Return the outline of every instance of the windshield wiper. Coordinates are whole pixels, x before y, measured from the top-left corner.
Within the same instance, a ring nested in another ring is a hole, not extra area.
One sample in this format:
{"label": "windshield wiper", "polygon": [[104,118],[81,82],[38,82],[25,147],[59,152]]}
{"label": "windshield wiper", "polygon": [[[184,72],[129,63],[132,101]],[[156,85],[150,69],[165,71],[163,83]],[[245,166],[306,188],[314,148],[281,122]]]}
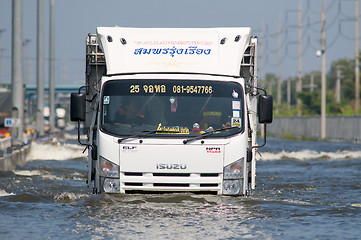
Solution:
{"label": "windshield wiper", "polygon": [[125,140],[133,138],[139,138],[147,136],[152,134],[159,133],[165,133],[163,132],[170,133],[179,133],[176,131],[170,131],[158,130],[154,130],[150,131],[144,130],[142,134],[137,134],[125,137],[118,139],[118,143],[120,143]]}
{"label": "windshield wiper", "polygon": [[[170,131],[158,130],[154,130],[150,131],[144,130],[142,134],[137,134],[125,137],[118,139],[118,143],[120,143],[125,140],[133,138],[139,138],[147,136],[152,134],[159,133],[180,133],[177,131]],[[230,129],[239,128],[238,126],[235,126],[231,127],[222,128],[214,130],[213,130],[191,138],[189,138],[183,141],[184,144],[186,144],[191,141],[204,138],[214,133],[228,130]]]}
{"label": "windshield wiper", "polygon": [[232,127],[227,127],[214,130],[201,134],[201,135],[190,138],[187,139],[182,142],[185,144],[186,144],[191,141],[201,139],[206,137],[216,132],[219,132],[231,129],[238,128],[240,127],[238,126],[234,126]]}

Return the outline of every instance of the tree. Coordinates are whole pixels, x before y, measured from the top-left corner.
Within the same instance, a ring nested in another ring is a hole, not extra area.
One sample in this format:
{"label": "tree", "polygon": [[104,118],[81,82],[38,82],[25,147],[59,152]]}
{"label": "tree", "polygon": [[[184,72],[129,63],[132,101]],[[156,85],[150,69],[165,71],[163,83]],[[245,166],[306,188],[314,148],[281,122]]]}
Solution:
{"label": "tree", "polygon": [[275,74],[271,73],[267,73],[265,77],[265,81],[264,86],[266,89],[268,94],[273,95],[274,98],[277,99],[276,97],[278,93],[277,92],[277,85],[278,79]]}
{"label": "tree", "polygon": [[341,70],[342,77],[341,78],[341,102],[344,104],[349,104],[354,100],[355,92],[355,82],[354,84],[355,75],[354,68],[355,70],[354,60],[345,58],[344,59],[340,59],[336,61],[332,62],[330,71],[328,75],[327,88],[327,89],[331,90],[335,89],[337,76],[337,68],[339,67]]}
{"label": "tree", "polygon": [[320,91],[318,90],[319,91],[309,92],[303,92],[297,93],[297,97],[301,99],[302,103],[301,107],[301,111],[302,115],[319,115],[321,112],[321,104]]}
{"label": "tree", "polygon": [[[282,82],[281,87],[281,97],[282,105],[274,104],[276,116],[296,116],[300,110],[302,115],[319,115],[321,110],[321,96],[320,98],[321,81],[320,72],[312,72],[303,74],[303,91],[296,94],[296,77],[290,77]],[[327,76],[327,93],[326,100],[327,98],[326,110],[327,114],[332,115],[344,114],[348,115],[355,114],[352,107],[355,95],[355,70],[354,59],[343,58],[332,62],[330,70]],[[275,74],[269,73],[266,77],[264,85],[269,93],[275,96],[277,95],[277,78]],[[341,103],[337,103],[335,99],[335,91],[337,76],[337,68],[341,68]],[[287,81],[290,80],[291,92],[291,108],[287,102]],[[303,102],[299,108],[295,106],[298,97]],[[313,77],[313,92],[311,92],[311,74]]]}

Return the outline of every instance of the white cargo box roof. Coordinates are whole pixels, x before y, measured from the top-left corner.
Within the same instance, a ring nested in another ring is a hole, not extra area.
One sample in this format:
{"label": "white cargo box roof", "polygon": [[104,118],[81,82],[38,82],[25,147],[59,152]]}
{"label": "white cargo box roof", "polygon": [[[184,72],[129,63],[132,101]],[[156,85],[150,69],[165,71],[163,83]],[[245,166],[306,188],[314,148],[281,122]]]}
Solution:
{"label": "white cargo box roof", "polygon": [[98,39],[105,55],[107,75],[131,73],[168,73],[172,72],[187,73],[197,73],[236,76],[240,76],[240,67],[244,52],[249,45],[251,30],[250,28],[192,28],[188,29],[184,28],[134,28],[112,27],[97,27]]}

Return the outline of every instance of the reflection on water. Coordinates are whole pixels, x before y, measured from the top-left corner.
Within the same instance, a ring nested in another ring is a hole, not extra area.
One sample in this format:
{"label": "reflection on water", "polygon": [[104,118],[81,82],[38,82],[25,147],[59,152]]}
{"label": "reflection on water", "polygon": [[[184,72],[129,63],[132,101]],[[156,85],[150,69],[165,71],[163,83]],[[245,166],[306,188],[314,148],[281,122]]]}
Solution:
{"label": "reflection on water", "polygon": [[[157,239],[161,238],[180,239],[198,239],[208,237],[213,238],[230,238],[235,236],[250,237],[254,237],[257,231],[254,231],[255,225],[247,222],[257,217],[253,214],[252,199],[238,198],[228,198],[216,196],[208,196],[184,194],[180,193],[178,194],[152,195],[132,195],[128,196],[122,195],[104,195],[88,202],[89,205],[82,211],[77,214],[76,219],[86,219],[86,222],[82,221],[77,221],[78,228],[89,232],[95,225],[94,234],[99,237],[106,235],[112,238],[119,236],[132,238],[131,236],[138,238]],[[265,234],[257,233],[258,237],[265,237]]]}

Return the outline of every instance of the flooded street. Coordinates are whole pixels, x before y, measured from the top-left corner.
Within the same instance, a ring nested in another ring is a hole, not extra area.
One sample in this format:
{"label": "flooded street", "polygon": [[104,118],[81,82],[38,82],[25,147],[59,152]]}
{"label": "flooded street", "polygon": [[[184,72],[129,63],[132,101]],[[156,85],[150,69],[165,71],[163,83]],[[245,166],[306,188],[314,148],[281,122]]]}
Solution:
{"label": "flooded street", "polygon": [[30,156],[31,160],[25,166],[12,171],[0,171],[0,239],[359,239],[361,234],[361,146],[356,144],[301,141],[287,141],[270,138],[265,148],[261,149],[260,159],[257,163],[257,187],[250,197],[231,197],[199,195],[185,193],[142,195],[93,195],[86,185],[87,163],[81,147],[75,144],[53,145],[33,144]]}

